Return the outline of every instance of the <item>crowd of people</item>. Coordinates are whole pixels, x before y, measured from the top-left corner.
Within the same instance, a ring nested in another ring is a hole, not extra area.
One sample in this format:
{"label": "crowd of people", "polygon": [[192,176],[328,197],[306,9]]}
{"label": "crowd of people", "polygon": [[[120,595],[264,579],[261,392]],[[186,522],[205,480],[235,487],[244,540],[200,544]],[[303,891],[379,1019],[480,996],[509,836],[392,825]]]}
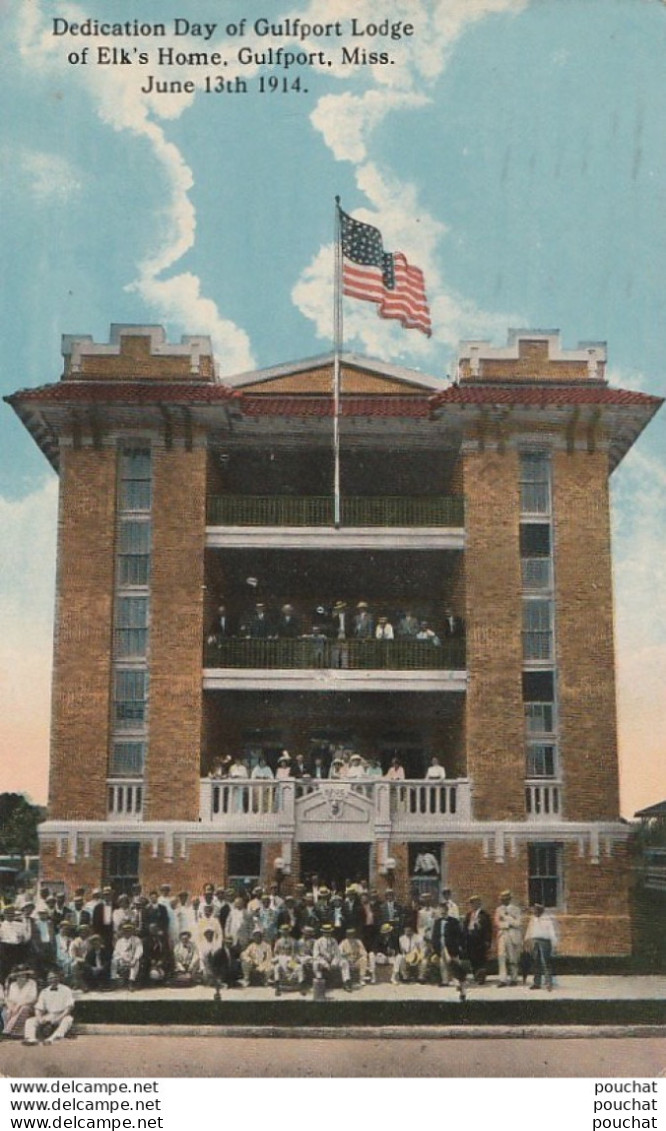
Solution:
{"label": "crowd of people", "polygon": [[421,641],[440,647],[442,638],[457,638],[464,634],[464,622],[449,608],[445,609],[439,626],[435,628],[430,622],[415,615],[413,609],[373,611],[365,600],[354,604],[338,599],[330,605],[319,605],[309,614],[298,614],[291,603],[285,603],[277,610],[260,601],[256,602],[252,610],[240,618],[229,611],[225,603],[220,602],[207,634],[207,644],[222,646],[227,639],[237,638],[260,640],[289,640],[321,638],[332,641],[363,640],[395,641]]}
{"label": "crowd of people", "polygon": [[331,981],[351,993],[354,984],[375,983],[382,967],[394,985],[415,982],[454,986],[463,1001],[470,981],[481,985],[487,977],[491,948],[495,943],[499,971],[498,986],[526,983],[528,951],[533,969],[532,989],[552,989],[552,956],[556,943],[555,923],[540,904],[533,907],[525,930],[524,915],[509,891],[503,891],[494,914],[487,913],[479,896],[470,896],[467,913],[462,915],[448,887],[436,898],[428,890],[404,905],[388,887],[381,896],[364,882],[350,883],[339,892],[313,876],[309,887],[298,883],[293,894],[281,895],[277,884],[242,891],[206,884],[200,896],[173,892],[167,882],[145,895],[137,884],[129,894],[117,894],[109,887],[89,892],[79,887],[70,899],[64,892],[17,890],[11,902],[3,900],[0,921],[0,998],[3,1036],[34,1043],[62,1039],[71,1028],[76,993],[153,986],[210,986],[218,998],[223,987],[269,986],[278,995],[289,988],[318,997]]}
{"label": "crowd of people", "polygon": [[[286,749],[277,756],[275,771],[264,754],[259,754],[252,766],[250,757],[225,755],[209,773],[209,777],[216,779],[228,779],[233,781],[260,780],[269,781],[291,779],[310,781],[324,780],[357,781],[380,779],[397,782],[406,780],[405,768],[398,757],[393,757],[385,773],[379,757],[365,757],[352,749],[337,746],[330,751],[322,752],[307,758],[302,754],[291,755]],[[438,756],[431,756],[423,780],[433,782],[446,780],[447,775],[445,767]]]}

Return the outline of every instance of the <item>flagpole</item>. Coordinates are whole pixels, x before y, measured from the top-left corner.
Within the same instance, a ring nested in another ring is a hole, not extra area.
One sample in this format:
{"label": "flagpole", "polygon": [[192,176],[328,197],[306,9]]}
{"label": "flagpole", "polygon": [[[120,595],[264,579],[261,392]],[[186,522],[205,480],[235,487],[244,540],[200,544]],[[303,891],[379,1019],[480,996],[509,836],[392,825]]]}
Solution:
{"label": "flagpole", "polygon": [[340,363],[343,335],[342,294],[342,251],[340,205],[340,197],[336,195],[335,200],[334,300],[334,324],[333,328],[334,346],[333,369],[333,432],[334,476],[333,488],[334,502],[334,524],[337,530],[341,524],[340,463],[340,436],[339,431],[341,378]]}

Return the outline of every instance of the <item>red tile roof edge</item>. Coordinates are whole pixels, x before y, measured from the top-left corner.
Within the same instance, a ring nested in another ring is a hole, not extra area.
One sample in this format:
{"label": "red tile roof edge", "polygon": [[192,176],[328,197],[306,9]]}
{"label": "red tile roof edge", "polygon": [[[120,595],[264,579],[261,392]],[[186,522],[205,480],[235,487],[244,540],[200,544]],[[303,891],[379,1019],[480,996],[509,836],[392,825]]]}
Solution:
{"label": "red tile roof edge", "polygon": [[506,386],[474,387],[453,386],[429,398],[430,407],[434,410],[449,404],[486,404],[493,405],[512,404],[528,406],[533,405],[575,405],[579,404],[657,406],[663,404],[664,398],[641,392],[605,386],[579,387],[572,385],[542,386],[521,386],[517,388]]}

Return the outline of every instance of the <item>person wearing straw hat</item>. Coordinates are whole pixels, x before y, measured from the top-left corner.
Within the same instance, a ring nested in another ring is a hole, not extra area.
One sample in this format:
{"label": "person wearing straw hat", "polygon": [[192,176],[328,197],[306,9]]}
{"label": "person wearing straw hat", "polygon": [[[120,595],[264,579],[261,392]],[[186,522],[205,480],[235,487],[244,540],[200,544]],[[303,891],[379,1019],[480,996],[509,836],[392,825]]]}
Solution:
{"label": "person wearing straw hat", "polygon": [[125,922],[122,927],[120,935],[114,947],[111,963],[111,979],[112,983],[124,985],[130,990],[134,990],[138,979],[144,952],[143,943],[136,933],[131,922]]}
{"label": "person wearing straw hat", "polygon": [[416,979],[423,984],[426,980],[428,967],[426,943],[422,936],[414,931],[412,927],[406,927],[404,933],[399,940],[397,952],[394,959],[393,974],[391,980],[393,984],[410,981]]}
{"label": "person wearing straw hat", "polygon": [[273,953],[270,944],[264,939],[261,928],[255,927],[252,933],[252,940],[242,952],[240,957],[242,973],[241,985],[248,988],[253,978],[259,981],[264,987],[271,980],[273,968]]}
{"label": "person wearing straw hat", "polygon": [[351,979],[356,975],[361,984],[370,981],[375,982],[375,968],[374,953],[369,955],[363,943],[357,934],[356,928],[351,926],[346,929],[346,936],[340,944],[340,956],[348,961]]}
{"label": "person wearing straw hat", "polygon": [[357,611],[354,620],[354,635],[356,639],[369,640],[374,637],[375,627],[374,619],[370,613],[368,605],[366,601],[359,601],[356,607]]}
{"label": "person wearing straw hat", "polygon": [[506,889],[500,893],[500,902],[494,913],[494,924],[497,940],[497,948],[499,975],[498,986],[504,986],[508,984],[514,986],[518,983],[519,966],[522,944],[522,917],[520,908],[513,902],[511,890]]}
{"label": "person wearing straw hat", "polygon": [[351,977],[349,963],[340,950],[340,946],[333,935],[333,927],[331,923],[325,922],[322,926],[322,935],[315,941],[313,949],[313,971],[315,979],[321,979],[326,980],[334,971],[339,970],[341,975],[343,987],[347,992],[351,992]]}

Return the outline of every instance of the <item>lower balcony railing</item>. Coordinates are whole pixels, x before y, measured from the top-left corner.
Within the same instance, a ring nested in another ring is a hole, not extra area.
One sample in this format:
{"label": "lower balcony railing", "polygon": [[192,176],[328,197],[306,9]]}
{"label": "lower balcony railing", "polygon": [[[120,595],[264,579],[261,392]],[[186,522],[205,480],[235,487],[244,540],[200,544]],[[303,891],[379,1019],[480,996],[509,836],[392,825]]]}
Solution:
{"label": "lower balcony railing", "polygon": [[112,778],[107,780],[107,815],[115,819],[120,818],[127,820],[141,820],[143,813],[143,779],[128,779]]}
{"label": "lower balcony railing", "polygon": [[338,827],[334,839],[345,839],[347,829],[355,822],[366,822],[370,837],[375,823],[396,832],[428,832],[448,825],[465,823],[471,819],[471,789],[468,779],[433,782],[416,781],[390,782],[383,779],[335,779],[301,781],[292,779],[279,781],[237,781],[210,778],[201,780],[200,820],[217,824],[230,832],[241,831],[258,836],[313,821]]}
{"label": "lower balcony railing", "polygon": [[537,779],[526,781],[525,795],[526,799],[526,813],[529,820],[550,819],[560,817],[562,808],[562,781]]}
{"label": "lower balcony railing", "polygon": [[443,639],[438,643],[413,640],[384,641],[366,640],[331,641],[324,638],[308,637],[292,640],[229,639],[205,647],[205,667],[210,668],[303,669],[322,668],[380,670],[427,670],[432,669],[465,670],[465,643],[463,639]]}
{"label": "lower balcony railing", "polygon": [[[334,525],[334,502],[332,496],[316,497],[227,495],[209,497],[207,504],[207,525],[236,526],[294,526],[313,527]],[[355,527],[420,527],[425,526],[462,527],[464,523],[464,501],[461,496],[375,497],[349,496],[341,499],[341,525]]]}

